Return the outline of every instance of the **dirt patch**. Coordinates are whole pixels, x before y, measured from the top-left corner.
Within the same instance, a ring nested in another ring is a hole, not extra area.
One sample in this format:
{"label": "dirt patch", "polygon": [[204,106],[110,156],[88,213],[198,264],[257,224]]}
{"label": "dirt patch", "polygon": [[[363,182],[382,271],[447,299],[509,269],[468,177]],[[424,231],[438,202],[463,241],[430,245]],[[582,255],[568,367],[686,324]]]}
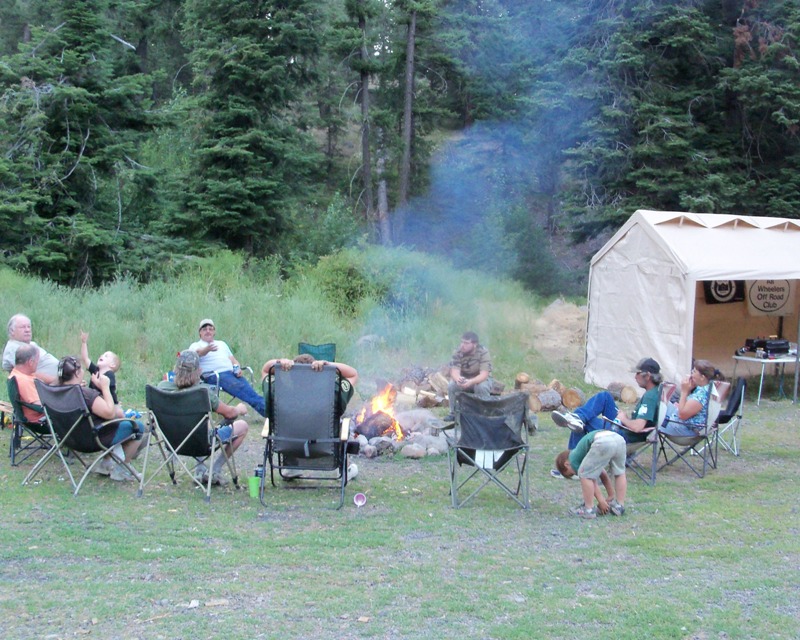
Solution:
{"label": "dirt patch", "polygon": [[581,367],[584,359],[584,348],[586,336],[587,307],[569,303],[562,299],[558,299],[551,303],[537,320],[534,325],[534,348],[547,359],[557,359],[571,366]]}

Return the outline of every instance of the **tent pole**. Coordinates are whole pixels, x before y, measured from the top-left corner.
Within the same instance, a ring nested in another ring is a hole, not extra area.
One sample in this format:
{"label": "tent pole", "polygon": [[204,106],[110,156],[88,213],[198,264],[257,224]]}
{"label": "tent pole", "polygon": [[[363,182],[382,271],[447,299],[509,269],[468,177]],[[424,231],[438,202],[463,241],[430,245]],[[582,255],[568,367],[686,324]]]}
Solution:
{"label": "tent pole", "polygon": [[798,379],[800,375],[800,314],[798,314],[798,332],[796,353],[795,366],[794,384],[793,397],[792,403],[797,405],[798,385]]}

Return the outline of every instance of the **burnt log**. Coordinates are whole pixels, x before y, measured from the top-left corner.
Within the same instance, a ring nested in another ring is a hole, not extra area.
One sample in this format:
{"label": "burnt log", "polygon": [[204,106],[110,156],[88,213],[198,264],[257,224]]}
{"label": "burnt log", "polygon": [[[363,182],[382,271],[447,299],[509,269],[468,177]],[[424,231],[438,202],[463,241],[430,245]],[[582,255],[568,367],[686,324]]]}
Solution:
{"label": "burnt log", "polygon": [[394,432],[395,419],[390,415],[379,411],[367,417],[359,424],[355,424],[354,433],[363,435],[369,439],[377,436],[386,435],[392,436]]}

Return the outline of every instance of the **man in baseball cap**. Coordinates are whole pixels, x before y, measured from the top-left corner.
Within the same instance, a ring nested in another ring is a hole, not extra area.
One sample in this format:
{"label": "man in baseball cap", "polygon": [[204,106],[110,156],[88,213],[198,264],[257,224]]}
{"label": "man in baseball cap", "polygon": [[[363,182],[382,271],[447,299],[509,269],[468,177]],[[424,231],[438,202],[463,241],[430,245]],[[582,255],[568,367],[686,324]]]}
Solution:
{"label": "man in baseball cap", "polygon": [[248,404],[262,416],[266,416],[265,399],[255,391],[248,381],[243,377],[240,364],[233,354],[227,343],[215,338],[216,329],[214,321],[208,317],[200,321],[198,329],[200,339],[189,346],[189,350],[196,352],[199,356],[202,373],[202,379],[209,384],[218,386],[224,391]]}
{"label": "man in baseball cap", "polygon": [[624,437],[627,442],[640,442],[647,438],[647,430],[654,427],[659,403],[658,386],[662,381],[659,363],[652,358],[647,357],[640,360],[632,370],[637,384],[646,391],[629,416],[617,407],[613,396],[607,391],[602,391],[594,395],[582,406],[572,412],[553,411],[550,416],[558,426],[570,429],[571,433],[568,446],[569,450],[573,449],[585,433],[597,430],[610,428]]}

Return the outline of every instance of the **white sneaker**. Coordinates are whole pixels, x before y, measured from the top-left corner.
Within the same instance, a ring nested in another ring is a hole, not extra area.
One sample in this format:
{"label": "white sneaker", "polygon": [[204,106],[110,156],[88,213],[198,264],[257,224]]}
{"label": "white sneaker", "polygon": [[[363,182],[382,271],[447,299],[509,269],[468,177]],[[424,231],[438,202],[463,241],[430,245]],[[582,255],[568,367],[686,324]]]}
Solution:
{"label": "white sneaker", "polygon": [[207,479],[207,467],[203,463],[199,463],[201,464],[196,465],[192,471],[193,477],[201,482],[204,475]]}
{"label": "white sneaker", "polygon": [[120,460],[125,460],[125,454],[121,444],[117,444],[113,446],[112,451],[113,456],[114,456]]}
{"label": "white sneaker", "polygon": [[108,476],[116,465],[113,461],[106,456],[101,461],[98,465],[94,467],[93,472],[101,475]]}
{"label": "white sneaker", "polygon": [[576,414],[569,412],[552,411],[551,416],[556,425],[569,429],[574,432],[580,433],[584,432],[584,422]]}
{"label": "white sneaker", "polygon": [[111,480],[120,482],[133,481],[139,482],[141,478],[140,474],[136,473],[135,475],[130,473],[127,469],[119,465],[115,465],[110,474],[110,478]]}

